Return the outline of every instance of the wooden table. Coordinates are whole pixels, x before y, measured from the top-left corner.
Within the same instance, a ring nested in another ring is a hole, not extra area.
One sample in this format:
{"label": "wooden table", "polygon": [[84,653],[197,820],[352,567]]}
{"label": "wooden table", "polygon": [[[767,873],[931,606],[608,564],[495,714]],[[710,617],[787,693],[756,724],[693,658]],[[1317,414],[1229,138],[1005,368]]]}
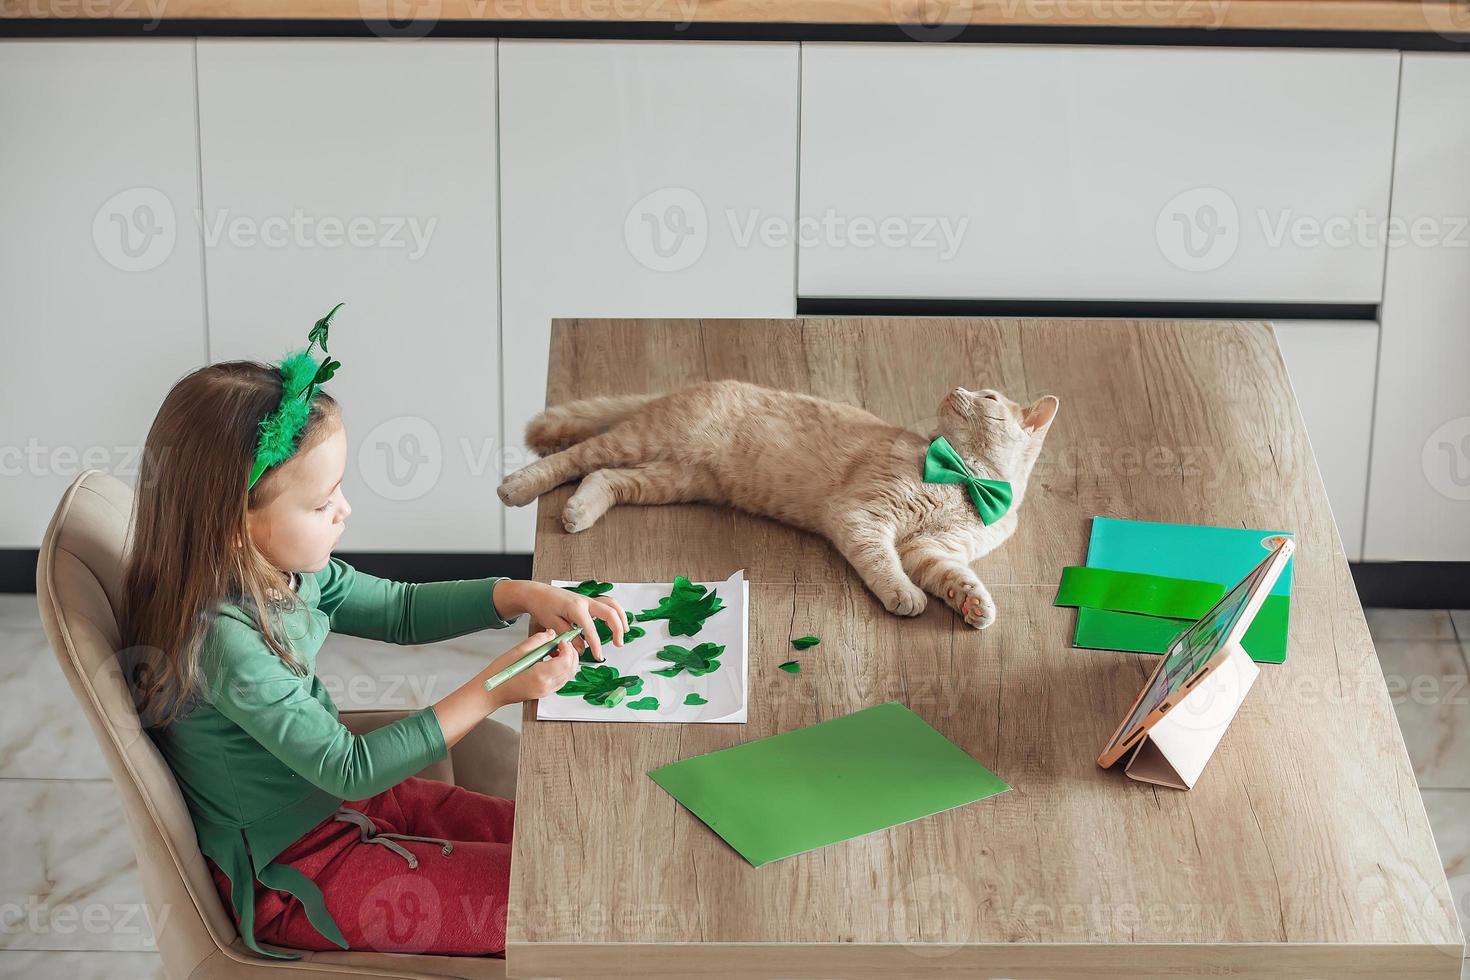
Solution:
{"label": "wooden table", "polygon": [[[969,629],[939,601],[914,620],[889,616],[825,540],[725,508],[703,505],[616,508],[584,533],[565,534],[558,519],[570,486],[540,499],[535,577],[620,580],[718,579],[743,566],[750,580],[750,721],[743,726],[536,722],[528,706],[522,744],[509,916],[510,976],[1049,977],[1459,977],[1463,939],[1408,757],[1271,327],[1261,322],[1207,322],[813,318],[788,321],[568,320],[552,326],[549,403],[597,394],[669,390],[698,380],[731,377],[856,403],[893,422],[926,431],[942,395],[955,384],[996,387],[1017,398],[1055,392],[1063,403],[1024,504],[1018,534],[975,567],[998,601],[998,623],[983,633]],[[1093,515],[1294,530],[1298,540],[1288,662],[1266,667],[1198,786],[1189,793],[1138,784],[1093,762],[1152,667],[1154,657],[1070,648],[1074,612],[1051,606],[1062,565],[1083,563]],[[904,826],[754,869],[644,774],[659,765],[847,714],[886,699],[900,700],[1015,787],[1012,792]],[[823,638],[796,676],[775,669],[806,632]]]}
{"label": "wooden table", "polygon": [[976,0],[943,4],[907,0],[707,0],[692,4],[663,0],[619,4],[609,0],[437,0],[427,5],[391,0],[170,0],[166,4],[142,5],[132,0],[0,0],[0,20],[46,18],[71,21],[113,18],[150,25],[155,15],[164,21],[199,21],[204,28],[215,19],[315,20],[351,23],[395,17],[426,18],[461,26],[480,24],[488,28],[530,22],[580,22],[593,28],[626,24],[770,25],[778,29],[811,25],[918,25],[917,40],[933,36],[923,25],[1028,26],[1043,28],[1094,27],[1125,29],[1171,28],[1336,31],[1385,31],[1445,34],[1470,30],[1470,14],[1458,0],[1240,0],[1228,3],[1193,0],[1092,0],[1086,4],[1067,0]]}

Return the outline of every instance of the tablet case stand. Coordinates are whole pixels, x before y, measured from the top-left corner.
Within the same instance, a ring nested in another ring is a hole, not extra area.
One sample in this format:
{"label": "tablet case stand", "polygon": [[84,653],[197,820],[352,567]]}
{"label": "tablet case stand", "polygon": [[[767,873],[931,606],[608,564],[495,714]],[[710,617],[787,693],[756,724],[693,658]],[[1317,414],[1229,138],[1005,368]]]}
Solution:
{"label": "tablet case stand", "polygon": [[1135,780],[1186,790],[1195,784],[1260,672],[1259,668],[1241,646],[1237,643],[1229,645],[1227,659],[1212,671],[1154,726],[1134,750],[1124,771]]}

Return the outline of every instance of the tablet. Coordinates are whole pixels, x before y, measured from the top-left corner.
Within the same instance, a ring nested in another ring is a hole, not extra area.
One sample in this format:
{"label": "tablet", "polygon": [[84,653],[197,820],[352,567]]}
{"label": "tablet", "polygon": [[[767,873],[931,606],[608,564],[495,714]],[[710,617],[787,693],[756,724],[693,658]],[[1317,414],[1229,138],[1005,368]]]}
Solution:
{"label": "tablet", "polygon": [[1134,703],[1132,709],[1097,760],[1100,766],[1108,768],[1131,749],[1201,681],[1226,660],[1232,646],[1239,643],[1294,550],[1294,542],[1290,537],[1277,536],[1267,541],[1272,547],[1270,554],[1203,616],[1172,643]]}

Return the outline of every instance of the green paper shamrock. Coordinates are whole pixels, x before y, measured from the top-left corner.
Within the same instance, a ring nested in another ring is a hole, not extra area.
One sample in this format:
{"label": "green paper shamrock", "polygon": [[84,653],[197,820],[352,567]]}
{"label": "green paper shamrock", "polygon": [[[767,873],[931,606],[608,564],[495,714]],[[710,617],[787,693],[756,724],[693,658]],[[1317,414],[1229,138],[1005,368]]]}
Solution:
{"label": "green paper shamrock", "polygon": [[693,692],[687,694],[683,704],[688,705],[695,706],[707,704],[708,700]]}
{"label": "green paper shamrock", "polygon": [[820,639],[812,635],[808,635],[791,641],[793,647],[799,650],[807,649],[820,643]]}
{"label": "green paper shamrock", "polygon": [[670,634],[674,636],[693,636],[700,630],[707,619],[725,606],[715,591],[693,583],[683,576],[676,576],[670,595],[663,597],[655,607],[637,613],[636,618],[641,621],[668,619]]}
{"label": "green paper shamrock", "polygon": [[573,679],[556,692],[564,696],[582,696],[585,701],[598,706],[611,707],[618,703],[626,694],[639,694],[643,685],[642,679],[636,676],[623,676],[613,667],[606,665],[583,665]]}
{"label": "green paper shamrock", "polygon": [[344,304],[339,302],[324,316],[316,321],[308,334],[309,345],[308,352],[311,344],[315,344],[321,347],[324,353],[328,353],[328,334],[331,321]]}
{"label": "green paper shamrock", "polygon": [[635,701],[629,702],[624,706],[632,710],[656,710],[659,706],[659,702],[656,697],[646,696]]}
{"label": "green paper shamrock", "polygon": [[674,644],[667,645],[656,654],[657,659],[670,662],[672,666],[652,671],[660,676],[673,677],[684,671],[695,677],[716,671],[721,665],[717,658],[726,650],[723,645],[707,642],[699,644],[691,650]]}
{"label": "green paper shamrock", "polygon": [[613,583],[598,581],[594,579],[583,581],[575,586],[562,586],[563,589],[588,597],[596,597],[610,592],[614,587]]}
{"label": "green paper shamrock", "polygon": [[780,669],[789,673],[799,673],[801,669],[800,662],[795,660],[791,660],[778,665]]}

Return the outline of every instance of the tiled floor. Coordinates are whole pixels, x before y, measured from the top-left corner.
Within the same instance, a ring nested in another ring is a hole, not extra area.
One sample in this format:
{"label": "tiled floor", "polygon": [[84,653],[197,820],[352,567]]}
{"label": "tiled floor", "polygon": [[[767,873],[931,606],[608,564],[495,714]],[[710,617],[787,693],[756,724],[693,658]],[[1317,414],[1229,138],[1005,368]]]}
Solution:
{"label": "tiled floor", "polygon": [[[0,864],[0,977],[132,980],[162,976],[143,902],[127,831],[100,753],[46,642],[32,595],[0,595],[0,744],[0,836],[8,852]],[[1461,918],[1470,916],[1470,612],[1370,610],[1368,617]],[[525,634],[514,628],[505,635],[489,632],[423,648],[401,648],[334,635],[320,657],[320,670],[341,708],[419,707],[453,689]],[[519,708],[503,711],[501,720],[519,726]]]}

